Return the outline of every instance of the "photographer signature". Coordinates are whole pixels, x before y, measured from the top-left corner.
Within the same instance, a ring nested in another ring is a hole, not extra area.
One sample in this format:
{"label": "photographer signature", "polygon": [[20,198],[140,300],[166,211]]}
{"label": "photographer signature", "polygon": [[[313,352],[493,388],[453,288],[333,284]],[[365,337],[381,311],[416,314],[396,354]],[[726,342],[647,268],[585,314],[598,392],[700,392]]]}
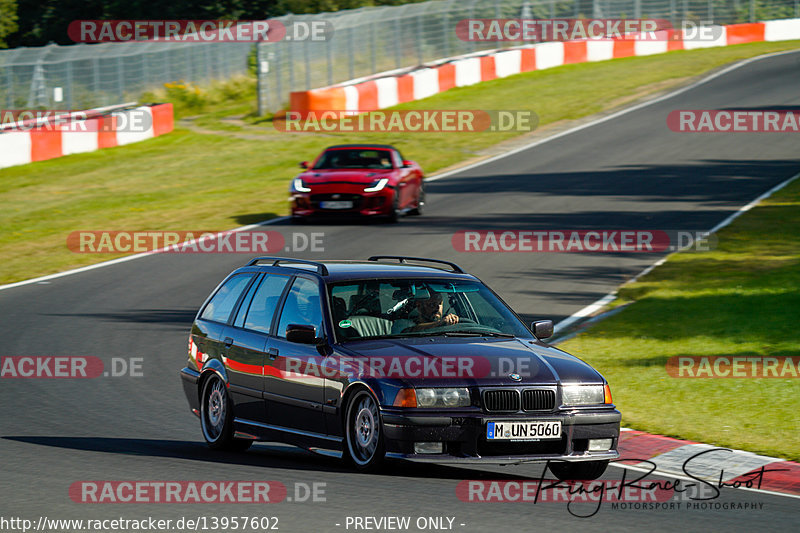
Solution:
{"label": "photographer signature", "polygon": [[[540,494],[553,489],[567,490],[570,496],[581,495],[596,496],[597,506],[588,514],[582,514],[571,508],[573,504],[584,503],[571,499],[567,506],[568,511],[574,516],[581,518],[587,518],[595,515],[600,509],[606,497],[612,498],[615,493],[618,500],[623,502],[623,488],[632,487],[641,490],[671,491],[673,495],[691,490],[700,493],[695,489],[709,487],[712,491],[712,495],[707,497],[695,497],[687,494],[689,500],[706,501],[718,498],[723,487],[760,489],[765,473],[789,470],[782,468],[769,469],[764,466],[744,476],[740,476],[733,482],[724,482],[724,470],[720,469],[718,481],[713,483],[693,475],[689,470],[691,463],[699,457],[712,452],[734,452],[729,448],[714,448],[700,452],[685,460],[682,466],[683,474],[695,481],[686,483],[683,479],[643,481],[648,475],[656,473],[657,465],[648,459],[636,459],[632,458],[618,459],[611,462],[628,461],[637,461],[639,467],[649,466],[649,470],[634,478],[628,479],[628,469],[624,469],[619,485],[609,488],[603,482],[591,483],[588,487],[581,482],[573,483],[561,481],[546,484],[544,476],[548,469],[544,469],[537,486],[533,503],[538,503]],[[545,465],[549,467],[550,461]]]}

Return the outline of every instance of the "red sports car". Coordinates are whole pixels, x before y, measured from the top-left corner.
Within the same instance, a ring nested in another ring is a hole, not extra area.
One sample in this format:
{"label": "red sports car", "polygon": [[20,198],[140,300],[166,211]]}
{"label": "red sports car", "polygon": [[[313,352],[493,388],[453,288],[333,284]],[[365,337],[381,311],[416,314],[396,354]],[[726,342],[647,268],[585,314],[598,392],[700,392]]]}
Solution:
{"label": "red sports car", "polygon": [[403,159],[399,151],[390,145],[367,144],[352,144],[327,147],[310,166],[307,161],[300,164],[301,168],[308,169],[292,180],[290,187],[292,221],[301,221],[313,216],[338,215],[382,216],[395,223],[401,214],[420,215],[425,201],[422,170],[415,162]]}

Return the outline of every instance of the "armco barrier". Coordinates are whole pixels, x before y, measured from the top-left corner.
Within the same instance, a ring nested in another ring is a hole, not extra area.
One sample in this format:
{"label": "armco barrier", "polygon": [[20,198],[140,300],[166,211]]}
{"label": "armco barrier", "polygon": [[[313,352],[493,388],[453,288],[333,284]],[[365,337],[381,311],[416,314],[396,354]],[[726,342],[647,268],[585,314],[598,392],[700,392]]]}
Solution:
{"label": "armco barrier", "polygon": [[[7,130],[0,133],[0,168],[2,168],[55,158],[67,155],[92,151],[141,141],[171,132],[174,126],[173,109],[172,103],[143,106],[117,111],[102,117],[85,119],[86,131],[63,131],[59,128],[20,130]],[[147,128],[136,131],[117,130],[116,123],[130,124],[128,117],[136,113],[139,119],[144,115],[150,119]]]}
{"label": "armco barrier", "polygon": [[390,107],[397,104],[420,99],[451,89],[520,73],[577,63],[599,61],[625,57],[654,55],[676,50],[684,50],[731,45],[752,42],[789,40],[800,39],[800,18],[724,26],[718,38],[704,41],[685,39],[681,30],[660,30],[656,40],[623,40],[548,42],[451,58],[409,72],[376,74],[367,80],[355,80],[329,87],[290,93],[290,110],[306,117],[309,111],[368,111]]}

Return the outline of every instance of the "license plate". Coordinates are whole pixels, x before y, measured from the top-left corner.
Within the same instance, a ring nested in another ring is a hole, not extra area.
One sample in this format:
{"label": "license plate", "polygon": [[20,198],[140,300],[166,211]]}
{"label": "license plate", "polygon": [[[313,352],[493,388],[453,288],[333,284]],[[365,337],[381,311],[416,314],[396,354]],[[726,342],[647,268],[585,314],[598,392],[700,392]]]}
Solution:
{"label": "license plate", "polygon": [[561,439],[561,421],[533,421],[491,421],[487,423],[487,440],[528,440]]}
{"label": "license plate", "polygon": [[321,208],[326,209],[350,209],[354,206],[352,201],[324,201],[320,203]]}

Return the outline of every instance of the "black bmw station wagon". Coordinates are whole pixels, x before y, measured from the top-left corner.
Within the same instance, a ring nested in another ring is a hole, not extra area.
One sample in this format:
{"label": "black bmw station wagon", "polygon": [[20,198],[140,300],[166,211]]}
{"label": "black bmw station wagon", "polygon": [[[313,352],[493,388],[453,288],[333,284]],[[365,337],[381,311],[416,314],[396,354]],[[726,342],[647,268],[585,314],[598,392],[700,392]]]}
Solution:
{"label": "black bmw station wagon", "polygon": [[286,442],[320,453],[341,456],[358,470],[374,470],[386,458],[442,463],[495,463],[545,462],[558,479],[595,479],[603,473],[609,461],[616,459],[621,415],[613,404],[606,380],[588,364],[541,341],[554,333],[551,320],[533,322],[530,329],[491,289],[453,263],[431,259],[379,255],[364,261],[313,261],[259,256],[226,277],[201,307],[190,331],[188,365],[180,371],[191,410],[200,418],[202,433],[211,448],[244,450],[258,440]]}

